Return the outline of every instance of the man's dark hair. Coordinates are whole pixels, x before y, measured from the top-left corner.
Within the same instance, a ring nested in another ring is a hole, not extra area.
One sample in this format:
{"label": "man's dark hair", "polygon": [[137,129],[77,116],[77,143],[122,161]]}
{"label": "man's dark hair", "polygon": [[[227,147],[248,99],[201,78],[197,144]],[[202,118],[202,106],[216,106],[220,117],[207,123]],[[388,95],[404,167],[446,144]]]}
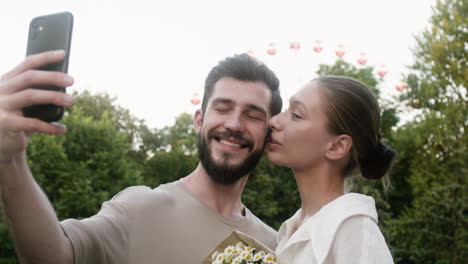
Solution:
{"label": "man's dark hair", "polygon": [[219,80],[225,77],[230,77],[241,81],[262,82],[267,85],[271,92],[271,101],[270,108],[272,116],[281,112],[282,106],[282,100],[279,91],[279,81],[275,74],[263,63],[251,56],[245,53],[241,54],[237,54],[231,57],[228,57],[220,62],[214,67],[210,71],[205,81],[204,93],[202,107],[203,112],[205,113],[208,102],[212,94],[215,83]]}

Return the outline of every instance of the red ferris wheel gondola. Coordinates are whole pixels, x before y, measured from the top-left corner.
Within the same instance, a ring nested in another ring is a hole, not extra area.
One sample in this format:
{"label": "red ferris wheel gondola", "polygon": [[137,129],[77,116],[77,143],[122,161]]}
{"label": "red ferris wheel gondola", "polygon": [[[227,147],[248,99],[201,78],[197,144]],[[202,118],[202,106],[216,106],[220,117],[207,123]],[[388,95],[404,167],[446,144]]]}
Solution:
{"label": "red ferris wheel gondola", "polygon": [[336,48],[335,53],[338,57],[342,57],[344,56],[346,52],[345,53],[345,49],[343,45],[338,45],[337,50]]}
{"label": "red ferris wheel gondola", "polygon": [[314,42],[313,49],[316,53],[320,53],[323,49],[323,45],[322,41],[318,40],[317,40]]}
{"label": "red ferris wheel gondola", "polygon": [[276,55],[277,51],[276,47],[276,43],[272,42],[268,45],[268,47],[266,51],[268,55],[272,56]]}
{"label": "red ferris wheel gondola", "polygon": [[365,65],[366,64],[368,59],[367,58],[367,54],[365,53],[360,53],[359,57],[357,59],[358,64],[363,65]]}
{"label": "red ferris wheel gondola", "polygon": [[201,100],[200,94],[198,92],[194,92],[191,97],[190,101],[192,105],[196,105],[200,104]]}
{"label": "red ferris wheel gondola", "polygon": [[389,71],[387,66],[385,65],[380,65],[376,68],[378,69],[376,70],[378,75],[383,78],[383,77],[387,75],[388,71]]}
{"label": "red ferris wheel gondola", "polygon": [[294,42],[290,42],[290,46],[289,47],[292,52],[297,54],[300,50],[301,49],[301,45],[300,42],[296,41],[292,41]]}
{"label": "red ferris wheel gondola", "polygon": [[400,80],[395,87],[397,91],[400,91],[401,92],[407,89],[408,87],[407,83],[402,80]]}

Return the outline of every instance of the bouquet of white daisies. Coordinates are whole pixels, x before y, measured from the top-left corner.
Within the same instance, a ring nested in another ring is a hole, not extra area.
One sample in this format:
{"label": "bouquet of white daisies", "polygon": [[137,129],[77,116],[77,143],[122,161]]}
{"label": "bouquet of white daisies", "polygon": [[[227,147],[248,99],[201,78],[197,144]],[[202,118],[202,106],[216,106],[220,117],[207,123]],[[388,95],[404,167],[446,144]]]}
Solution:
{"label": "bouquet of white daisies", "polygon": [[272,253],[267,253],[263,250],[257,250],[256,248],[247,245],[240,241],[235,245],[235,246],[231,245],[225,248],[223,252],[215,251],[212,255],[212,264],[271,264],[276,263],[276,258]]}
{"label": "bouquet of white daisies", "polygon": [[262,244],[254,239],[238,231],[234,231],[211,252],[203,262],[203,264],[272,264],[276,264],[276,258],[272,250]]}

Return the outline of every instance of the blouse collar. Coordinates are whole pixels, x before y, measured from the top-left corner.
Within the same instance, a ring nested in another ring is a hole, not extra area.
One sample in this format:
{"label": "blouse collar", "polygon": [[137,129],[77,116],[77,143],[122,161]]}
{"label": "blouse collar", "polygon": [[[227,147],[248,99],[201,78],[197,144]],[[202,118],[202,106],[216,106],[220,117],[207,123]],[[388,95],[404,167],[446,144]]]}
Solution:
{"label": "blouse collar", "polygon": [[301,208],[296,212],[294,216],[287,220],[281,227],[278,234],[278,238],[288,238],[278,242],[278,255],[291,245],[303,241],[310,240],[315,255],[317,259],[318,263],[322,263],[328,254],[337,231],[343,221],[350,217],[360,215],[370,217],[373,221],[378,222],[377,213],[375,206],[375,202],[372,197],[356,193],[349,193],[339,197],[321,208],[317,213],[310,217],[291,235],[292,230],[297,226],[300,219]]}

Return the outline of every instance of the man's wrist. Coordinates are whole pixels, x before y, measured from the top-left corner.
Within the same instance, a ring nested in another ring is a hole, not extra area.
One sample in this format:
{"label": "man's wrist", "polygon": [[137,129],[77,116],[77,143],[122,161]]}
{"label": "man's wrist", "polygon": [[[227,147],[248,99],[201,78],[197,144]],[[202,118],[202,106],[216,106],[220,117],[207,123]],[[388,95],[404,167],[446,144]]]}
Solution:
{"label": "man's wrist", "polygon": [[29,177],[30,173],[29,168],[27,162],[27,158],[25,153],[22,153],[15,157],[10,160],[6,161],[0,161],[0,190],[5,191],[5,188],[17,187],[18,186],[25,182],[25,178]]}
{"label": "man's wrist", "polygon": [[8,159],[0,159],[0,170],[7,169],[15,168],[15,167],[27,165],[27,158],[25,152],[22,152],[15,156]]}

